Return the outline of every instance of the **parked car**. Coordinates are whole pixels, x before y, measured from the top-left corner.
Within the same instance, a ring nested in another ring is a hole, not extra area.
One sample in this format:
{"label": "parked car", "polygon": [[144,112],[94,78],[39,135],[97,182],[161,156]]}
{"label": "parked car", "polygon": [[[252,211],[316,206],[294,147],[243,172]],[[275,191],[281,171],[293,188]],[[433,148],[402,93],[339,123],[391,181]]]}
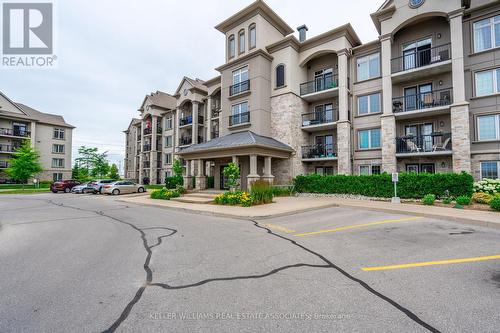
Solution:
{"label": "parked car", "polygon": [[56,192],[62,191],[66,193],[70,193],[73,187],[74,187],[80,184],[81,183],[75,180],[64,180],[62,181],[58,181],[51,184],[50,189],[53,193],[58,193]]}
{"label": "parked car", "polygon": [[94,189],[92,185],[92,182],[87,182],[89,183],[84,183],[76,186],[72,188],[71,192],[74,193],[79,193],[83,194],[88,193],[93,193],[94,191]]}
{"label": "parked car", "polygon": [[104,185],[103,188],[103,193],[115,195],[123,194],[134,193],[136,192],[141,193],[145,192],[145,189],[143,185],[137,184],[131,181],[117,181],[110,184]]}
{"label": "parked car", "polygon": [[99,179],[101,180],[96,180],[91,182],[91,186],[94,188],[93,193],[95,194],[99,193],[102,194],[103,186],[107,184],[111,184],[111,183],[115,182],[115,180],[109,179]]}

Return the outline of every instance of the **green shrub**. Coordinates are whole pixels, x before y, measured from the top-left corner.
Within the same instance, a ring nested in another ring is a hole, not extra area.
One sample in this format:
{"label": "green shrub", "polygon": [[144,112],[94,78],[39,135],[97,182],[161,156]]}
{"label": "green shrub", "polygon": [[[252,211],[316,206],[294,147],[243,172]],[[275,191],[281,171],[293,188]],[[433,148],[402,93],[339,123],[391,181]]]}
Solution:
{"label": "green shrub", "polygon": [[[378,175],[365,175],[361,176],[347,175],[329,175],[325,176],[314,174],[297,176],[294,180],[295,190],[300,193],[327,193],[354,194],[375,197],[392,197],[394,193],[393,184],[391,180],[391,175],[385,173]],[[451,196],[455,197],[463,195],[471,195],[473,191],[473,180],[472,176],[466,173],[457,174],[449,173],[428,174],[426,173],[403,173],[399,175],[398,190],[398,196],[402,198],[422,198],[427,194],[433,194],[437,197]]]}
{"label": "green shrub", "polygon": [[444,203],[442,204],[451,204],[453,200],[451,197],[445,197],[447,198],[443,198],[442,202]]}
{"label": "green shrub", "polygon": [[232,189],[236,188],[239,184],[238,185],[240,178],[240,170],[237,164],[233,163],[230,163],[223,169],[223,173],[227,180],[227,186]]}
{"label": "green shrub", "polygon": [[500,197],[495,197],[497,198],[493,198],[490,202],[490,208],[496,211],[500,211]]}
{"label": "green shrub", "polygon": [[481,179],[483,180],[474,183],[474,191],[477,192],[483,192],[492,194],[499,193],[500,193],[500,179]]}
{"label": "green shrub", "polygon": [[186,193],[186,189],[182,186],[178,185],[176,188],[176,190],[180,195],[181,193],[181,195]]}
{"label": "green shrub", "polygon": [[472,201],[477,203],[484,204],[489,204],[494,197],[493,195],[486,193],[481,192],[477,192],[472,194]]}
{"label": "green shrub", "polygon": [[428,194],[423,197],[422,202],[425,205],[434,205],[435,199],[436,201],[436,196],[433,194]]}
{"label": "green shrub", "polygon": [[245,207],[248,207],[252,205],[252,197],[246,192],[238,191],[234,191],[236,192],[225,192],[217,196],[214,201],[216,204],[223,205],[241,205]]}
{"label": "green shrub", "polygon": [[179,176],[175,175],[177,176],[165,177],[165,187],[168,189],[174,189],[178,186],[182,186],[183,184],[183,177],[181,176]]}
{"label": "green shrub", "polygon": [[467,196],[463,195],[465,196],[460,196],[456,198],[456,203],[463,206],[472,204],[471,203],[471,197],[469,196]]}
{"label": "green shrub", "polygon": [[153,199],[155,199],[170,200],[171,198],[175,198],[180,196],[180,194],[178,191],[174,190],[167,189],[165,188],[161,188],[163,189],[152,191],[150,197]]}
{"label": "green shrub", "polygon": [[252,200],[252,204],[256,205],[260,204],[264,204],[271,203],[273,199],[273,191],[270,185],[267,181],[261,180],[256,180],[258,181],[254,181],[251,185],[251,189],[250,194]]}
{"label": "green shrub", "polygon": [[295,190],[293,185],[288,185],[286,186],[273,186],[271,187],[273,194],[274,197],[281,197],[288,196],[292,196],[295,194]]}

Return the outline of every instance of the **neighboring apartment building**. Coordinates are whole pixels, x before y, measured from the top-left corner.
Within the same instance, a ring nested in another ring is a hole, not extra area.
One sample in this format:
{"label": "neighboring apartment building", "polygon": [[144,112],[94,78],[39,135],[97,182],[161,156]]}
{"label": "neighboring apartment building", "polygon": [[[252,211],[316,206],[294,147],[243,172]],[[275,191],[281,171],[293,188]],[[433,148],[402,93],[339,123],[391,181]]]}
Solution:
{"label": "neighboring apartment building", "polygon": [[8,181],[10,178],[5,170],[9,167],[9,160],[14,153],[14,150],[22,144],[23,140],[30,139],[32,146],[40,153],[40,161],[44,171],[36,177],[41,181],[55,181],[71,178],[72,131],[74,127],[66,123],[62,116],[44,113],[40,112],[22,104],[13,102],[6,96],[0,92],[0,183]]}
{"label": "neighboring apartment building", "polygon": [[[174,95],[158,93],[169,97],[167,103],[149,112],[141,107],[141,119],[130,123],[143,133],[150,123],[152,133],[159,133],[156,142],[171,142],[170,150],[159,147],[155,166],[136,162],[149,156],[136,147],[127,147],[128,169],[135,166],[131,175],[152,175],[153,182],[162,182],[175,155],[185,163],[186,185],[191,185],[191,177],[196,177],[196,187],[205,188],[207,175],[214,175],[216,188],[226,187],[222,170],[229,161],[238,162],[242,171],[241,185],[244,189],[257,178],[286,184],[297,175],[306,173],[337,174],[373,174],[383,172],[471,172],[475,178],[500,178],[500,82],[500,2],[489,0],[387,0],[371,17],[380,36],[378,40],[363,44],[349,23],[308,39],[306,25],[299,27],[299,39],[292,35],[293,29],[262,1],[258,0],[216,26],[226,37],[226,62],[217,68],[221,75],[208,81],[184,78]],[[167,121],[174,121],[169,132],[158,128]]]}

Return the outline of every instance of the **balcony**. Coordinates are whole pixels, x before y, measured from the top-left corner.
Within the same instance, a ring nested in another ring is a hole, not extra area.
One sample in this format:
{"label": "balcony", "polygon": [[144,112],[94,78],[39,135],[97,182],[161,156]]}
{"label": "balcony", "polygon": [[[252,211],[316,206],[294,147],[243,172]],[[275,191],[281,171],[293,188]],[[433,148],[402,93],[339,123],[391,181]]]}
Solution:
{"label": "balcony", "polygon": [[150,168],[150,161],[143,161],[143,168]]}
{"label": "balcony", "polygon": [[250,112],[243,112],[245,113],[234,114],[236,115],[231,115],[229,118],[229,126],[234,126],[239,125],[246,124],[250,122]]}
{"label": "balcony", "polygon": [[302,129],[310,132],[323,130],[330,129],[334,127],[336,121],[338,121],[338,108],[333,108],[335,109],[319,110],[314,112],[308,113],[302,115]]}
{"label": "balcony", "polygon": [[419,79],[439,74],[446,73],[451,71],[451,42],[440,46],[436,46],[428,49],[420,50],[404,54],[404,55],[391,59],[391,64],[392,82],[396,83]]}
{"label": "balcony", "polygon": [[316,145],[302,146],[302,160],[305,161],[331,160],[336,160],[338,156],[337,155],[337,147],[332,144],[314,144]]}
{"label": "balcony", "polygon": [[146,144],[144,145],[143,146],[143,152],[147,152],[151,151],[151,146],[150,144]]}
{"label": "balcony", "polygon": [[28,131],[24,129],[16,128],[13,129],[9,128],[0,128],[0,135],[5,136],[27,137],[29,137],[31,133]]}
{"label": "balcony", "polygon": [[146,128],[143,130],[143,134],[145,135],[149,135],[152,134],[152,128]]}
{"label": "balcony", "polygon": [[159,160],[157,162],[157,168],[162,168],[162,162],[163,161]]}
{"label": "balcony", "polygon": [[20,144],[10,145],[0,144],[0,153],[12,153],[20,147]]}
{"label": "balcony", "polygon": [[183,137],[179,138],[179,146],[191,145],[192,143],[192,137]]}
{"label": "balcony", "polygon": [[300,94],[303,99],[309,102],[313,102],[319,100],[333,97],[338,95],[338,76],[339,75],[335,74],[317,78],[315,80],[303,83],[300,86]]}
{"label": "balcony", "polygon": [[141,141],[141,136],[139,133],[137,136],[137,141]]}
{"label": "balcony", "polygon": [[212,131],[211,135],[211,139],[214,139],[219,137],[219,131]]}
{"label": "balcony", "polygon": [[180,127],[184,126],[191,125],[193,121],[193,117],[191,115],[179,119],[179,125]]}
{"label": "balcony", "polygon": [[221,110],[220,101],[212,105],[211,112],[211,118],[218,118],[220,114]]}
{"label": "balcony", "polygon": [[396,156],[400,157],[413,156],[423,156],[446,155],[452,155],[452,148],[451,133],[434,133],[432,134],[415,136],[411,135],[396,138]]}
{"label": "balcony", "polygon": [[162,134],[163,130],[162,127],[157,127],[157,134]]}
{"label": "balcony", "polygon": [[250,80],[246,80],[235,84],[231,86],[230,85],[229,96],[234,96],[245,92],[250,90]]}
{"label": "balcony", "polygon": [[4,169],[9,167],[9,163],[6,161],[0,161],[0,169]]}
{"label": "balcony", "polygon": [[396,116],[397,117],[402,119],[420,117],[425,111],[425,115],[434,115],[443,114],[449,112],[449,107],[453,102],[453,88],[446,88],[448,89],[443,89],[420,93],[415,95],[409,95],[393,98],[392,109]]}

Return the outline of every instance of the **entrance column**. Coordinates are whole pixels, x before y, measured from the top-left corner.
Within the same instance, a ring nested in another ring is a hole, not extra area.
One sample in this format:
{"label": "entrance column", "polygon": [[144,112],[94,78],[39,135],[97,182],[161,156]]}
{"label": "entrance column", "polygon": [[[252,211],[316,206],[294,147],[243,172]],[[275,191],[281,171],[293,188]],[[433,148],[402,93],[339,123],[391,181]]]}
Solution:
{"label": "entrance column", "polygon": [[250,158],[250,171],[247,177],[247,190],[250,190],[253,182],[260,180],[260,176],[257,172],[257,155],[253,154],[249,156]]}
{"label": "entrance column", "polygon": [[196,188],[196,189],[201,190],[205,190],[207,187],[207,178],[204,174],[205,169],[204,166],[204,162],[202,159],[198,159],[197,162],[197,173],[195,178]]}
{"label": "entrance column", "polygon": [[272,174],[271,168],[272,160],[271,156],[266,156],[264,162],[264,174],[262,177],[262,179],[266,181],[271,185],[272,185],[274,181],[274,177]]}
{"label": "entrance column", "polygon": [[183,184],[185,189],[188,190],[192,189],[193,188],[192,183],[192,176],[191,169],[192,161],[190,160],[186,160],[186,164],[185,173],[183,177]]}

